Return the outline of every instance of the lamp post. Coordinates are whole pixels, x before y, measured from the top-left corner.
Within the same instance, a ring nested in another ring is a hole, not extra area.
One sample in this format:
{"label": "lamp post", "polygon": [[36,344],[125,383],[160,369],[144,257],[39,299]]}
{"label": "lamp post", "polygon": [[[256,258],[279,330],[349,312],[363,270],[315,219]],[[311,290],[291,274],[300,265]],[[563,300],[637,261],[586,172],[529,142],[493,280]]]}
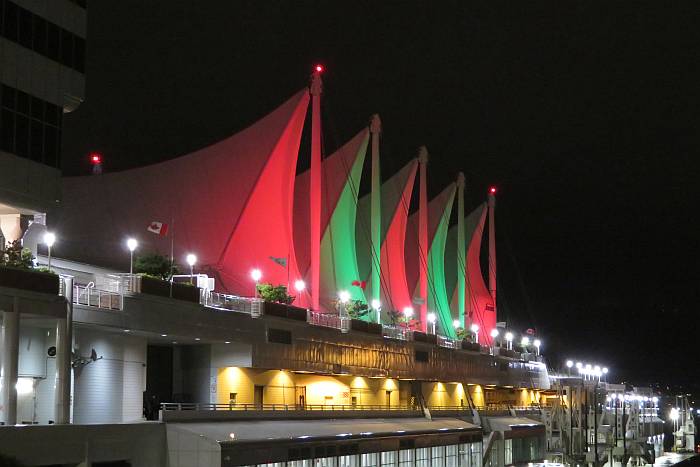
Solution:
{"label": "lamp post", "polygon": [[380,300],[376,299],[372,299],[370,304],[372,309],[375,310],[377,322],[379,324],[381,324],[381,304]]}
{"label": "lamp post", "polygon": [[533,343],[536,349],[536,356],[540,357],[540,352],[541,340],[539,339],[535,339]]}
{"label": "lamp post", "polygon": [[49,272],[51,269],[51,255],[52,247],[56,241],[56,237],[54,233],[50,232],[46,232],[44,235],[43,240],[46,245],[48,249],[48,266]]}
{"label": "lamp post", "polygon": [[255,292],[254,294],[255,298],[258,298],[258,284],[261,278],[262,278],[262,274],[261,270],[256,268],[256,269],[251,270],[250,274],[255,284]]}
{"label": "lamp post", "polygon": [[471,332],[474,333],[475,339],[475,343],[478,344],[479,342],[478,336],[479,334],[479,326],[476,324],[472,324],[470,327]]}
{"label": "lamp post", "polygon": [[571,368],[573,367],[574,363],[572,360],[567,360],[566,362],[566,366],[568,370],[568,375],[571,376]]}
{"label": "lamp post", "polygon": [[435,313],[431,313],[433,312],[427,314],[427,319],[428,321],[431,325],[432,334],[436,334],[436,317]]}
{"label": "lamp post", "polygon": [[196,255],[191,253],[186,256],[186,261],[187,263],[190,267],[190,283],[193,284],[193,268],[196,263],[197,259]]}
{"label": "lamp post", "polygon": [[136,239],[132,238],[128,238],[126,242],[127,248],[129,249],[130,253],[130,275],[133,275],[133,257],[135,249],[138,247],[138,243]]}
{"label": "lamp post", "polygon": [[305,290],[306,286],[305,282],[303,280],[299,279],[300,280],[296,280],[294,284],[295,290],[299,293],[303,292]]}
{"label": "lamp post", "polygon": [[512,350],[513,333],[509,331],[505,333],[505,337],[507,344],[507,348],[508,350]]}
{"label": "lamp post", "polygon": [[530,343],[530,341],[529,337],[525,336],[524,335],[521,339],[521,343],[520,341],[521,346],[526,353],[529,353],[528,347]]}

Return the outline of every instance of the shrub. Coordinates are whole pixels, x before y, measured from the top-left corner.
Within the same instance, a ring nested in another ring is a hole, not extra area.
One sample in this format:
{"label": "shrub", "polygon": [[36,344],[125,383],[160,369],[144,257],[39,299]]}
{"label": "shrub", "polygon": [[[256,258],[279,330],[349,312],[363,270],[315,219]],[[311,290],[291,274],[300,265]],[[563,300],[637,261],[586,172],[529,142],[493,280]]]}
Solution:
{"label": "shrub", "polygon": [[288,294],[287,291],[287,287],[283,285],[274,286],[267,283],[262,283],[257,285],[257,290],[260,297],[267,302],[273,302],[285,304],[290,304],[294,301],[295,297]]}
{"label": "shrub", "polygon": [[8,242],[6,249],[0,257],[0,264],[5,266],[26,269],[32,269],[34,257],[32,256],[31,251],[27,248],[23,248],[20,240],[16,240],[12,242]]}
{"label": "shrub", "polygon": [[156,253],[152,254],[139,255],[135,260],[134,265],[134,272],[154,278],[168,281],[173,274],[177,274],[178,270],[177,265],[168,257]]}

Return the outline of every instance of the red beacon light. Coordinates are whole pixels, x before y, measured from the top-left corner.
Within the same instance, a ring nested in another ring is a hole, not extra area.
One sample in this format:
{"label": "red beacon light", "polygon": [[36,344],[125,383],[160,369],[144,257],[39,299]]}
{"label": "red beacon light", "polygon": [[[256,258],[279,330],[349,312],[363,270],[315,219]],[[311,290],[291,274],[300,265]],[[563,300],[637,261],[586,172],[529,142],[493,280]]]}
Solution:
{"label": "red beacon light", "polygon": [[97,165],[102,163],[102,155],[98,153],[91,153],[90,156],[90,161],[93,165]]}
{"label": "red beacon light", "polygon": [[496,187],[493,186],[489,188],[489,194],[495,195],[497,191]]}
{"label": "red beacon light", "polygon": [[316,64],[314,68],[315,72],[320,73],[322,73],[324,71],[324,67],[320,64]]}

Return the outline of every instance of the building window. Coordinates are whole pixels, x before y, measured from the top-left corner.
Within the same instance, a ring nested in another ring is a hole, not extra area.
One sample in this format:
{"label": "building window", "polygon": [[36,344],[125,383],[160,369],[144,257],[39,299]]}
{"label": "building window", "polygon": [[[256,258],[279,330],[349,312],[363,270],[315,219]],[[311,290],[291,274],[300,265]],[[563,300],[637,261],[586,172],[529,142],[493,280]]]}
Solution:
{"label": "building window", "polygon": [[511,439],[507,439],[505,440],[504,449],[504,463],[505,465],[509,465],[513,464],[513,440]]}
{"label": "building window", "polygon": [[62,117],[62,109],[58,106],[29,95],[10,86],[2,85],[0,89],[0,150],[18,155],[54,167],[59,167],[60,155],[60,141]]}
{"label": "building window", "polygon": [[26,9],[19,6],[10,0],[0,0],[0,36],[5,38],[52,60],[56,61],[79,72],[84,74],[85,40],[69,31],[54,24]]}

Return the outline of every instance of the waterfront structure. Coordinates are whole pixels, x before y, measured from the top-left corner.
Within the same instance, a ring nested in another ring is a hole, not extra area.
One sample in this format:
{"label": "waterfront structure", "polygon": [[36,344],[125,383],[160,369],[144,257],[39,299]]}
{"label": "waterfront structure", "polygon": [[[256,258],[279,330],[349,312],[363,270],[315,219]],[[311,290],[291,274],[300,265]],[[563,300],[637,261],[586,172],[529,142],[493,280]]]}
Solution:
{"label": "waterfront structure", "polygon": [[[488,208],[493,220],[494,196],[464,219],[463,176],[431,202],[427,198],[427,149],[381,184],[378,167],[378,117],[334,153],[324,158],[316,146],[310,171],[296,175],[296,160],[308,103],[312,104],[312,147],[319,142],[320,69],[315,70],[311,84],[254,125],[214,145],[164,163],[122,172],[64,179],[62,212],[48,222],[57,231],[51,268],[61,276],[3,270],[0,279],[0,308],[2,312],[2,403],[0,437],[0,452],[16,456],[29,465],[117,462],[135,466],[249,465],[324,466],[421,465],[500,466],[541,461],[547,457],[547,415],[563,399],[539,352],[539,344],[512,346],[513,329],[500,329],[507,341],[495,336],[495,279],[487,290],[478,260]],[[197,271],[169,283],[125,272],[136,247],[141,251],[172,251],[176,259],[196,254]],[[259,280],[284,285],[300,283],[293,305],[262,301],[253,290]],[[360,198],[358,188],[368,147],[372,152],[372,193]],[[352,298],[371,305],[374,313],[352,319],[347,304]],[[454,235],[448,230],[449,209],[456,195],[460,211]],[[420,186],[418,215],[409,215],[410,198],[416,176]],[[476,325],[472,339],[458,339],[452,320],[463,330]],[[428,312],[439,313],[438,327],[427,332]],[[48,264],[48,256],[38,253],[38,264]],[[40,439],[45,450],[29,449]]]}

